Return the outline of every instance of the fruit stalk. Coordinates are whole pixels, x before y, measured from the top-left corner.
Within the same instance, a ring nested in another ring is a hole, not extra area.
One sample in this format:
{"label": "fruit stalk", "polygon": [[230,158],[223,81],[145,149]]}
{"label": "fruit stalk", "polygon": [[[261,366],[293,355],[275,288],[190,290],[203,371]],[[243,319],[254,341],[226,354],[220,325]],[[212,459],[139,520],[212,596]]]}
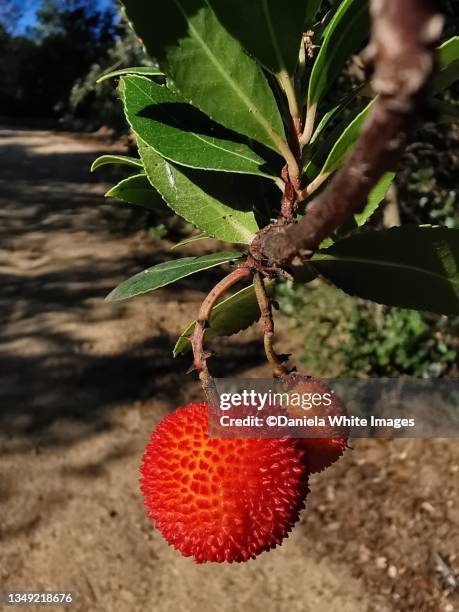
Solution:
{"label": "fruit stalk", "polygon": [[288,374],[289,370],[283,365],[282,357],[276,354],[273,344],[274,334],[274,324],[272,312],[271,302],[267,294],[263,279],[259,272],[255,272],[254,277],[254,286],[257,299],[260,310],[263,325],[264,339],[264,347],[267,359],[273,366],[273,374],[277,377]]}
{"label": "fruit stalk", "polygon": [[207,359],[210,355],[204,349],[203,345],[205,329],[208,325],[212,310],[218,299],[229,289],[236,283],[252,274],[251,270],[247,264],[242,264],[225,277],[211,290],[202,303],[199,312],[193,333],[190,338],[194,359],[194,367],[198,371],[200,380],[204,390],[211,387],[211,378],[207,366]]}

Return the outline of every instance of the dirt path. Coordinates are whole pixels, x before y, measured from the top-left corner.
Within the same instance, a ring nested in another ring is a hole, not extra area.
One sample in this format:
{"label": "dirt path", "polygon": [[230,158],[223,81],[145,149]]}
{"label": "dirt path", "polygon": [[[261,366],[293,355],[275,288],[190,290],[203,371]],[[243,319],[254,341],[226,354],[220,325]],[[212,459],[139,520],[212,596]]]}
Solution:
{"label": "dirt path", "polygon": [[[138,491],[138,462],[152,427],[169,409],[201,396],[198,387],[185,373],[189,359],[172,360],[170,353],[177,335],[194,313],[205,286],[218,277],[218,272],[186,280],[172,290],[163,289],[152,295],[113,307],[102,300],[114,285],[134,272],[170,257],[169,243],[152,238],[136,225],[136,215],[121,205],[101,197],[107,187],[87,174],[91,160],[109,147],[105,143],[52,132],[1,129],[0,134],[0,320],[0,590],[72,590],[78,598],[73,610],[110,612],[227,611],[239,610],[353,612],[400,610],[453,611],[458,601],[435,581],[429,557],[434,550],[449,556],[452,564],[459,549],[457,500],[458,448],[452,441],[361,443],[337,465],[314,479],[308,510],[290,539],[279,549],[241,566],[196,565],[169,549],[147,520]],[[256,333],[249,331],[220,345],[224,373],[245,376],[266,374]]]}

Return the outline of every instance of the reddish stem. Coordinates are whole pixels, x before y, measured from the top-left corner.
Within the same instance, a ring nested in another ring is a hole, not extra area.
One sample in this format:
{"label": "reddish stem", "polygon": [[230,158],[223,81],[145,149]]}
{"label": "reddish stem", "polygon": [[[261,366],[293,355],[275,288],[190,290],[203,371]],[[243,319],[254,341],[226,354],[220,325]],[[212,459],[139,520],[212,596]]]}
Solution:
{"label": "reddish stem", "polygon": [[251,275],[252,271],[247,264],[244,264],[234,270],[225,277],[211,290],[202,303],[199,312],[194,330],[190,337],[194,358],[194,366],[198,370],[200,379],[204,388],[208,388],[210,381],[210,376],[206,362],[209,355],[204,351],[203,344],[205,330],[209,321],[213,308],[218,299],[230,288],[239,281]]}
{"label": "reddish stem", "polygon": [[278,377],[288,374],[289,370],[283,364],[282,358],[276,352],[273,345],[274,335],[274,324],[271,303],[265,287],[263,278],[259,272],[254,273],[254,283],[255,291],[260,310],[261,318],[263,324],[264,340],[264,345],[265,351],[268,361],[272,364],[274,376]]}

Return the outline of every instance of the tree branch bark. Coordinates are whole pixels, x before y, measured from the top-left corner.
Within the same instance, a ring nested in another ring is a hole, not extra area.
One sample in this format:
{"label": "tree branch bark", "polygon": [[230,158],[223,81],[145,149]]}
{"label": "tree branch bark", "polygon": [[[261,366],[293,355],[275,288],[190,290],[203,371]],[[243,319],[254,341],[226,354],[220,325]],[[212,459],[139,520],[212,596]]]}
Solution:
{"label": "tree branch bark", "polygon": [[432,71],[434,60],[434,46],[441,34],[443,19],[436,11],[431,0],[371,0],[372,35],[366,54],[375,64],[373,87],[378,95],[373,112],[365,124],[358,142],[342,168],[337,172],[328,185],[307,207],[304,217],[297,223],[287,223],[283,220],[266,228],[258,234],[251,247],[253,257],[273,268],[285,267],[297,256],[307,260],[324,240],[328,236],[350,216],[363,210],[370,192],[385,172],[395,169],[414,124],[416,113],[422,102],[423,89]]}

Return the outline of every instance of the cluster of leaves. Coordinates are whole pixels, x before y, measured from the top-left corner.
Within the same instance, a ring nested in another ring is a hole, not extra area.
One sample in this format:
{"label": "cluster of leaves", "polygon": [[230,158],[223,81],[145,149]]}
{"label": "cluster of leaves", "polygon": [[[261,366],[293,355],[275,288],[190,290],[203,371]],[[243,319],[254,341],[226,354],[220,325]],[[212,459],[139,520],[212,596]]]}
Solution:
{"label": "cluster of leaves", "polygon": [[[158,61],[159,71],[126,69],[118,84],[125,114],[138,143],[139,158],[103,157],[93,167],[112,162],[126,163],[134,168],[134,174],[115,186],[108,194],[147,207],[166,205],[201,231],[203,236],[211,236],[230,243],[249,245],[260,227],[266,226],[279,208],[282,166],[292,157],[290,146],[292,118],[305,116],[312,130],[303,158],[302,185],[322,183],[342,165],[359,136],[363,124],[374,103],[373,99],[356,115],[345,112],[361,89],[357,87],[331,108],[327,96],[351,56],[362,49],[368,37],[368,3],[364,0],[344,0],[328,14],[320,0],[287,0],[283,2],[204,0],[173,0],[164,6],[161,20],[147,0],[124,0],[127,17],[148,51]],[[307,265],[309,280],[320,274],[349,294],[385,304],[449,314],[459,313],[459,237],[457,231],[443,227],[410,226],[380,231],[354,231],[365,225],[381,203],[395,174],[387,173],[369,195],[367,206],[326,242]],[[173,260],[140,273],[115,289],[108,299],[124,299],[156,289],[197,271],[243,258],[243,252],[232,252]],[[232,334],[257,319],[259,313],[252,285],[221,302],[215,310],[207,335]],[[437,50],[437,70],[429,87],[433,98],[455,81],[459,73],[459,37],[452,37]],[[174,352],[185,350],[189,344],[181,338]],[[304,31],[314,31],[313,40],[303,38]],[[182,336],[189,336],[193,327],[191,323]],[[241,299],[246,313],[254,316],[241,316]]]}
{"label": "cluster of leaves", "polygon": [[421,377],[435,377],[447,375],[453,368],[457,358],[456,347],[449,346],[443,330],[445,323],[444,318],[426,315],[415,311],[383,306],[366,301],[353,299],[322,282],[315,282],[306,288],[288,283],[281,283],[276,294],[282,312],[287,315],[304,336],[304,352],[301,359],[308,371],[316,375],[322,375],[359,378],[365,376],[391,377],[402,375]]}

